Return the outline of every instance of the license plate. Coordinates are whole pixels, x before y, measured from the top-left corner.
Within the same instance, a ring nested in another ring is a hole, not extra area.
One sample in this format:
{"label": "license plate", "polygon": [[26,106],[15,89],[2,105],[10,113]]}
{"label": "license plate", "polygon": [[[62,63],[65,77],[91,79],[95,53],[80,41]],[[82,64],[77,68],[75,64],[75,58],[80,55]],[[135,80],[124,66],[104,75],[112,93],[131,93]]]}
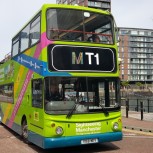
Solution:
{"label": "license plate", "polygon": [[98,139],[83,139],[85,140],[81,140],[81,144],[88,144],[97,143],[98,141]]}

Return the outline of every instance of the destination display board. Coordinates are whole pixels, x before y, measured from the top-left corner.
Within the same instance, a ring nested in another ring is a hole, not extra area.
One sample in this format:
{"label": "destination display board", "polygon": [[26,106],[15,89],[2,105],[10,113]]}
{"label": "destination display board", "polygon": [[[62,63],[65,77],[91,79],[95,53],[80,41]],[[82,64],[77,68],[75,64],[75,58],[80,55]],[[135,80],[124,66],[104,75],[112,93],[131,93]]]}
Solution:
{"label": "destination display board", "polygon": [[78,72],[80,71],[99,72],[115,72],[116,70],[116,54],[115,49],[105,48],[93,47],[77,46],[57,45],[52,45],[48,47],[48,64],[49,70],[54,71],[74,71]]}

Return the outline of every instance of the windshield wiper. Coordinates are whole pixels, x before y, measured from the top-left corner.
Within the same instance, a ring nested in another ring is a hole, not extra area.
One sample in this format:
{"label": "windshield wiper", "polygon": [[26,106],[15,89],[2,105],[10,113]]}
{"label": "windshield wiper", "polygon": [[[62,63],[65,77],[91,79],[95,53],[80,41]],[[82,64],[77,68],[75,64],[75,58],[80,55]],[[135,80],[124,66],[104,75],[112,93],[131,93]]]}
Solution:
{"label": "windshield wiper", "polygon": [[101,110],[103,111],[105,115],[109,115],[109,113],[106,108],[104,108],[100,103],[99,106],[101,106]]}
{"label": "windshield wiper", "polygon": [[66,118],[70,118],[75,110],[76,110],[76,107],[78,103],[75,103],[71,110],[69,111],[66,117]]}
{"label": "windshield wiper", "polygon": [[73,113],[76,109],[78,107],[77,104],[79,104],[79,97],[78,97],[76,102],[72,108],[68,113],[66,117],[66,118],[70,118],[71,117]]}

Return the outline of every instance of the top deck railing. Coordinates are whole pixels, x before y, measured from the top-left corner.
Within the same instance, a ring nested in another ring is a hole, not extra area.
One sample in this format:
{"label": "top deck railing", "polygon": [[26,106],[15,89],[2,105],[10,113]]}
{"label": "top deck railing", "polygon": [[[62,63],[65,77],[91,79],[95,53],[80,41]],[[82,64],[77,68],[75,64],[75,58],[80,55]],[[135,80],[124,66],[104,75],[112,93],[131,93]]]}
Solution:
{"label": "top deck railing", "polygon": [[9,52],[9,53],[5,55],[4,59],[0,61],[0,64],[2,64],[9,60],[10,58],[11,60],[11,52]]}

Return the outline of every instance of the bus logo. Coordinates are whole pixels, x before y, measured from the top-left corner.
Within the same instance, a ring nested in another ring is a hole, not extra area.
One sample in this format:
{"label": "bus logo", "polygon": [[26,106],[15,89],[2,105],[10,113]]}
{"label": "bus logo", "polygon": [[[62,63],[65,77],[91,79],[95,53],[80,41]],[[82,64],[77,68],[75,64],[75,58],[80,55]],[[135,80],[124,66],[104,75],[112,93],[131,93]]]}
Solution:
{"label": "bus logo", "polygon": [[77,57],[75,52],[72,52],[72,64],[83,64],[83,54],[84,53],[80,52],[78,57]]}
{"label": "bus logo", "polygon": [[78,56],[77,56],[75,52],[72,52],[72,64],[83,64],[84,62],[83,61],[83,57],[87,58],[86,57],[88,58],[88,64],[91,65],[92,65],[92,61],[95,60],[96,60],[96,65],[99,65],[99,55],[97,52],[96,54],[91,52],[85,52],[85,56],[83,56],[83,52],[80,52]]}

